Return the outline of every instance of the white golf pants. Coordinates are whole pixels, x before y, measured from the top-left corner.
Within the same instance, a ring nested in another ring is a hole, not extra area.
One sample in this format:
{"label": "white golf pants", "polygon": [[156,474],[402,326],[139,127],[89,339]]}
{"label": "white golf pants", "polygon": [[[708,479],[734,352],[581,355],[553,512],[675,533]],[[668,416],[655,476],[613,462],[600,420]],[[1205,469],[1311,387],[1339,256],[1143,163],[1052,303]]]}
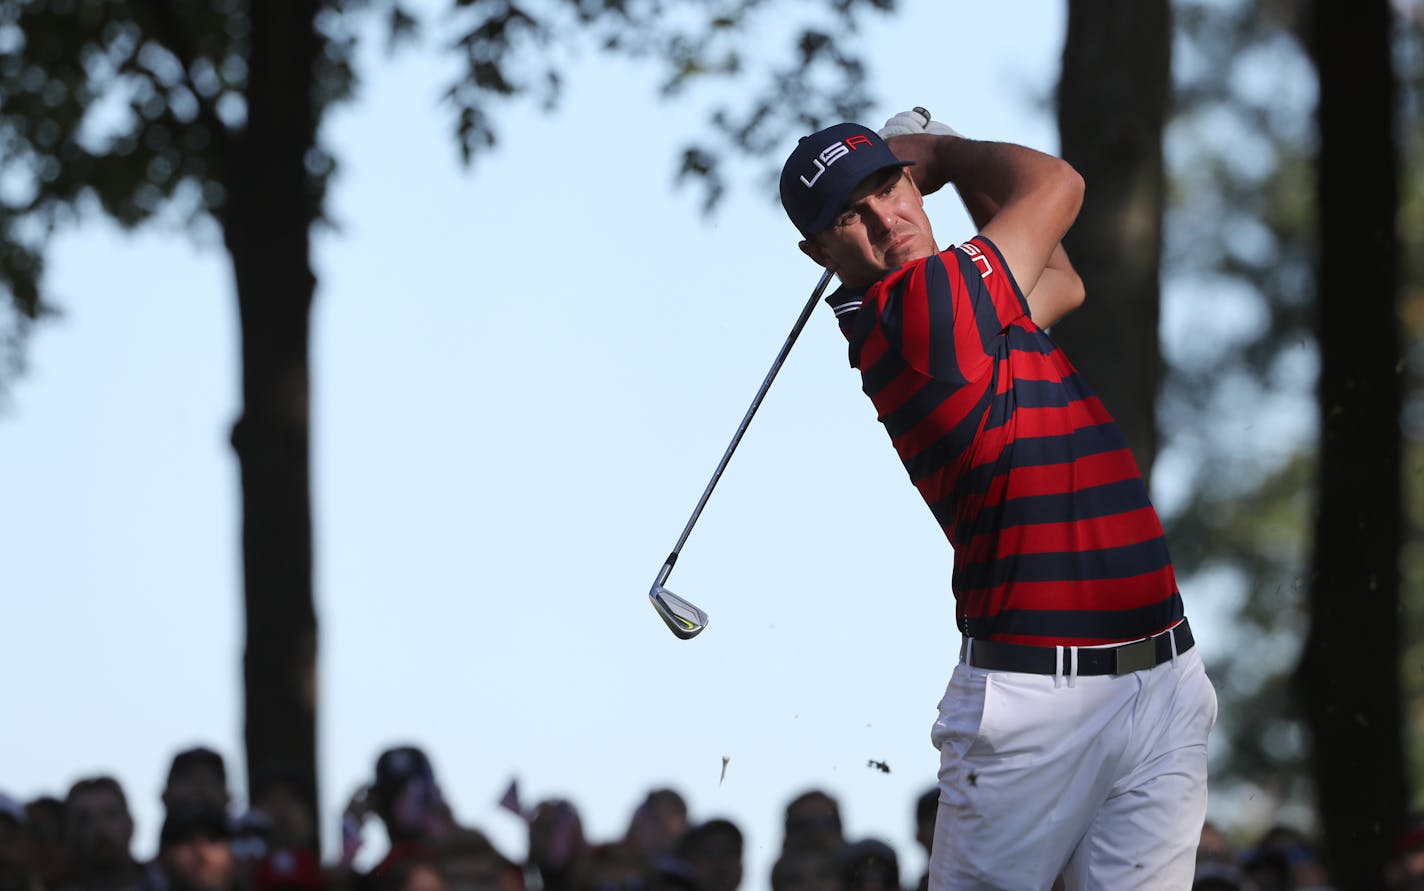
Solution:
{"label": "white golf pants", "polygon": [[940,798],[930,869],[930,891],[1047,891],[1061,872],[1070,891],[1189,890],[1207,799],[1207,737],[1216,717],[1216,697],[1196,647],[1155,668],[1117,676],[1066,677],[986,670],[958,664],[942,701],[931,738],[941,753]]}

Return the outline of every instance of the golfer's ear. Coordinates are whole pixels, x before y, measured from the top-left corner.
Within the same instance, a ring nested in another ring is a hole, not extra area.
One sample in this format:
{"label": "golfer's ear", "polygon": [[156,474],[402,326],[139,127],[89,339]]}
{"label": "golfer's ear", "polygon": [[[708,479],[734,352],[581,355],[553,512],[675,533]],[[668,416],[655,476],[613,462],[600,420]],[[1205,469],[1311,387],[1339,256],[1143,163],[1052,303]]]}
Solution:
{"label": "golfer's ear", "polygon": [[802,240],[797,244],[801,251],[822,267],[834,271],[835,270],[826,252],[814,240]]}

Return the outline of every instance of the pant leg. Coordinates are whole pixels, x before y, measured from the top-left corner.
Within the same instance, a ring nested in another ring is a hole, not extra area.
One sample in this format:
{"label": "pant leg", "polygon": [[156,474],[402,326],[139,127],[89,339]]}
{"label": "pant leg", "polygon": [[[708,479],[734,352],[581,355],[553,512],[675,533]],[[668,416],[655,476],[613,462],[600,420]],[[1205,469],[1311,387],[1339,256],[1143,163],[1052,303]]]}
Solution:
{"label": "pant leg", "polygon": [[1138,685],[1127,678],[1097,677],[1055,681],[1053,677],[976,669],[958,665],[942,702],[932,738],[941,751],[940,798],[930,870],[930,891],[1048,891],[1110,791],[1127,740],[1119,729],[1127,726]]}
{"label": "pant leg", "polygon": [[1207,737],[1216,719],[1216,694],[1205,673],[1199,654],[1194,650],[1180,656],[1175,667],[1170,663],[1142,673],[1144,683],[1131,719],[1134,726],[1124,768],[1071,859],[1066,870],[1067,887],[1073,891],[1147,889],[1165,891],[1190,889],[1207,801]]}

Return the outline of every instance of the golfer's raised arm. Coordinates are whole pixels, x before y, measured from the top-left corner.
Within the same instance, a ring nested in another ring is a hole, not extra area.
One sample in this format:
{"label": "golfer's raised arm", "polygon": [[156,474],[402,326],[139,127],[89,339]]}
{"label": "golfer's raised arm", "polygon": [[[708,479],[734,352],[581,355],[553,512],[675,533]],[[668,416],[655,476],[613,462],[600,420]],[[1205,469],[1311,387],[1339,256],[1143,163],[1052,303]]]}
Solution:
{"label": "golfer's raised arm", "polygon": [[[1081,289],[1059,243],[1078,214],[1084,190],[1082,178],[1071,166],[1061,159],[1018,145],[927,134],[898,137],[889,143],[898,157],[917,162],[909,170],[924,193],[929,194],[952,182],[960,192],[984,235],[997,246],[1022,292],[1030,296],[1052,262],[1048,293],[1040,296],[1034,318],[1044,328],[1077,303],[1072,292]],[[979,219],[988,205],[974,206],[976,196],[995,207],[986,223]]]}
{"label": "golfer's raised arm", "polygon": [[[1041,328],[1048,329],[1083,304],[1085,297],[1085,286],[1074,268],[1061,242],[1054,249],[1037,283],[1025,295],[1031,317]],[[999,204],[984,192],[958,185],[956,189],[975,225],[982,230],[999,210]]]}

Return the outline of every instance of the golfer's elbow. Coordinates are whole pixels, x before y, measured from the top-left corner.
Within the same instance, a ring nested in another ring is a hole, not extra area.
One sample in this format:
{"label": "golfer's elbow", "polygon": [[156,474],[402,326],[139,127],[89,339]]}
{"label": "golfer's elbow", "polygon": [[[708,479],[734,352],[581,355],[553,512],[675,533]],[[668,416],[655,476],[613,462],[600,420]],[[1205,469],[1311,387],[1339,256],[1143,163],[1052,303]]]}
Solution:
{"label": "golfer's elbow", "polygon": [[1086,289],[1083,281],[1072,264],[1061,242],[1054,249],[1035,288],[1028,297],[1031,317],[1042,326],[1047,328],[1083,305],[1086,299]]}
{"label": "golfer's elbow", "polygon": [[[1082,206],[1085,193],[1085,181],[1081,174],[1067,162],[1060,159],[1060,177],[1067,217],[1064,229],[1064,235],[1075,220]],[[1086,288],[1081,277],[1062,248],[1061,239],[1056,254],[1061,261],[1066,280],[1065,291],[1066,312],[1071,312],[1081,307],[1086,302]]]}
{"label": "golfer's elbow", "polygon": [[1047,329],[1078,309],[1085,301],[1085,289],[1081,280],[1072,269],[1061,266],[1050,266],[1044,272],[1033,292],[1027,298],[1030,317],[1042,328]]}
{"label": "golfer's elbow", "polygon": [[1086,288],[1080,276],[1074,271],[1070,270],[1071,280],[1065,289],[1064,300],[1065,307],[1064,315],[1076,311],[1086,303]]}
{"label": "golfer's elbow", "polygon": [[1067,161],[1055,158],[1052,173],[1049,179],[1053,203],[1063,221],[1064,233],[1071,226],[1081,209],[1085,193],[1085,182],[1081,174]]}

